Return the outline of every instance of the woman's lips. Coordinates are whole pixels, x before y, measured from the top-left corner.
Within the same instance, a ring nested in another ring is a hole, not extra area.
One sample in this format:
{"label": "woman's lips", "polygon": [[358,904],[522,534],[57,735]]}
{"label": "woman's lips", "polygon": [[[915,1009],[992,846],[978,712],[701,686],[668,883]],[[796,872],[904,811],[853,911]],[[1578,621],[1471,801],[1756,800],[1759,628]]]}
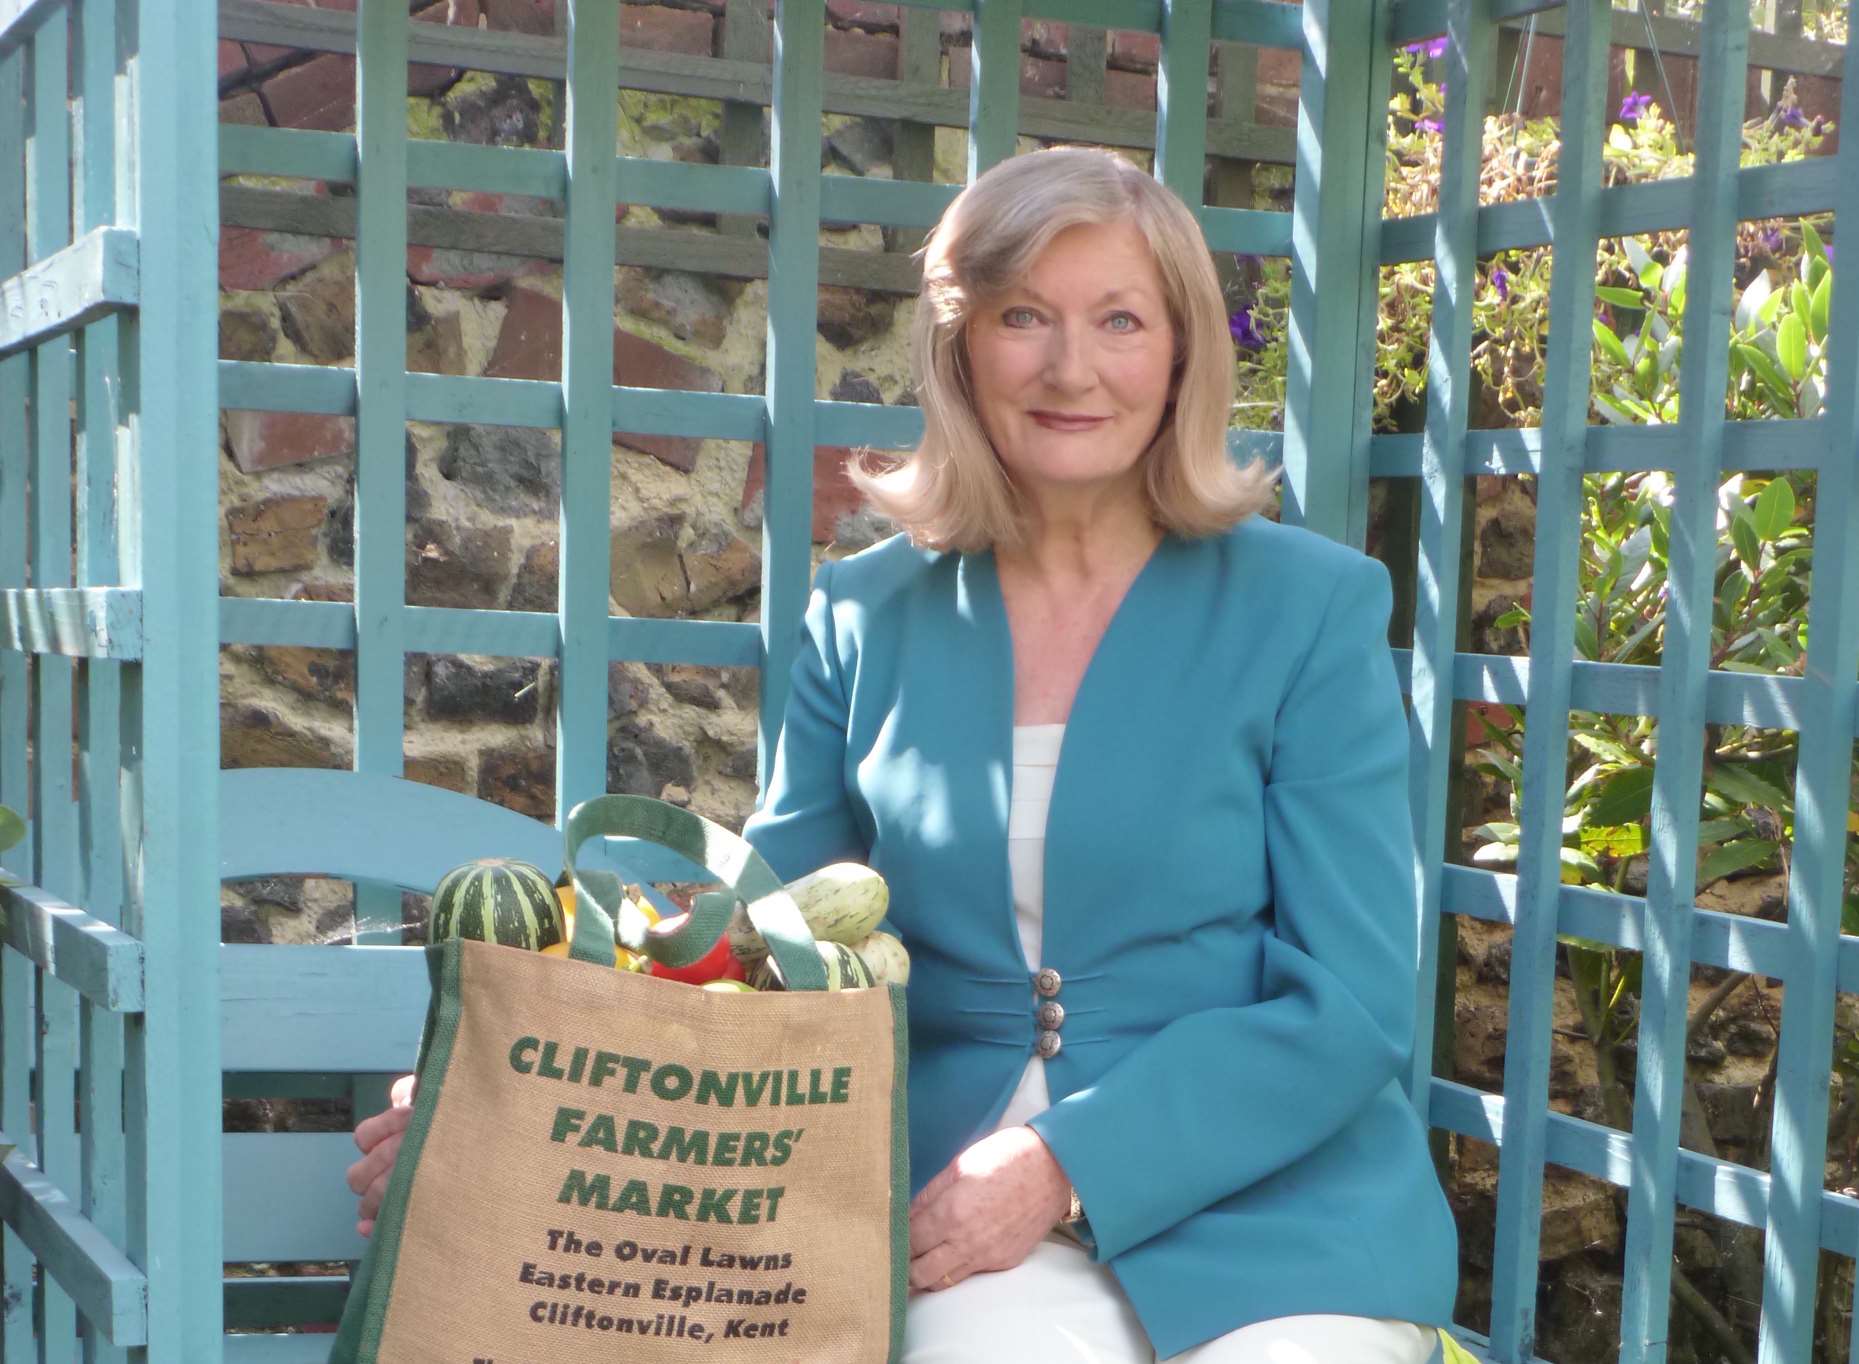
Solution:
{"label": "woman's lips", "polygon": [[1091,430],[1108,421],[1109,417],[1071,414],[1041,411],[1033,411],[1028,414],[1035,423],[1045,429],[1063,432],[1075,432]]}

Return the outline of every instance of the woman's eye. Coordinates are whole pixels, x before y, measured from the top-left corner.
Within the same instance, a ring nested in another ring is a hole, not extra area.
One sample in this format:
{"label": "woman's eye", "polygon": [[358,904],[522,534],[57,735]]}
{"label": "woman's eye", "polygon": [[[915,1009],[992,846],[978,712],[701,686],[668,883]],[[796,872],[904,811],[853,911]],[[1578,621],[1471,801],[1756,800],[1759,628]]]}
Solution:
{"label": "woman's eye", "polygon": [[1024,307],[1015,307],[1007,310],[1002,314],[1002,319],[1006,326],[1016,328],[1033,326],[1037,321],[1037,315],[1032,309]]}
{"label": "woman's eye", "polygon": [[1133,314],[1126,312],[1120,312],[1111,315],[1107,320],[1106,324],[1111,331],[1118,333],[1128,333],[1137,330],[1141,323]]}

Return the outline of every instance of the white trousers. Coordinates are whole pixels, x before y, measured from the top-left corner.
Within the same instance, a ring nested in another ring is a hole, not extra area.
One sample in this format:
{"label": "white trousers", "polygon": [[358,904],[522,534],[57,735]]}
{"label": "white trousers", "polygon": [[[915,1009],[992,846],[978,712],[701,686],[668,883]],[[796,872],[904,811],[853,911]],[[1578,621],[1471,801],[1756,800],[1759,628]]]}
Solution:
{"label": "white trousers", "polygon": [[[1023,1264],[1008,1272],[976,1274],[946,1290],[913,1295],[908,1308],[904,1364],[1157,1364],[1156,1354],[1112,1271],[1068,1240],[1055,1235],[1042,1240]],[[1425,1364],[1436,1357],[1437,1332],[1405,1322],[1336,1315],[1290,1316],[1253,1324],[1171,1357],[1171,1364]]]}

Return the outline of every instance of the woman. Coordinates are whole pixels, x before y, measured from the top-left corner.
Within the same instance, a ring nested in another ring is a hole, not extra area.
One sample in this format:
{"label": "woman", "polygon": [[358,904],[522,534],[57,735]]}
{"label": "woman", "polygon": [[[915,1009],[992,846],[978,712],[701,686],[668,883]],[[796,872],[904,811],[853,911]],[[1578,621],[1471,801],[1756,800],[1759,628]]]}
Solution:
{"label": "woman", "polygon": [[[1110,154],[1066,148],[1010,159],[957,198],[928,242],[914,338],[926,436],[896,468],[860,475],[865,491],[909,532],[818,571],[767,796],[744,832],[785,879],[839,859],[869,861],[891,882],[891,926],[910,948],[911,1283],[908,1364],[1191,1361],[1195,1364],[1424,1364],[1454,1301],[1455,1235],[1418,1120],[1398,1085],[1411,1049],[1416,951],[1404,714],[1385,639],[1391,592],[1380,564],[1317,536],[1258,518],[1271,479],[1226,457],[1232,363],[1219,284],[1191,212],[1149,176]],[[392,1154],[375,1147],[350,1177],[359,1192],[381,1179]],[[386,1114],[357,1132],[365,1151],[398,1124]]]}
{"label": "woman", "polygon": [[[1256,517],[1270,480],[1226,458],[1233,365],[1219,283],[1191,212],[1148,175],[1106,153],[1060,149],[1007,160],[955,201],[928,244],[914,340],[926,436],[899,468],[863,479],[869,497],[911,532],[818,572],[769,792],[744,833],[787,878],[840,858],[868,859],[891,881],[893,924],[911,950],[912,1285],[909,1361],[1239,1360],[1424,1361],[1453,1303],[1456,1239],[1418,1121],[1397,1083],[1410,1052],[1416,957],[1405,721],[1385,637],[1391,598],[1385,569],[1351,550]],[[1076,1213],[1086,1248],[1049,1233]]]}

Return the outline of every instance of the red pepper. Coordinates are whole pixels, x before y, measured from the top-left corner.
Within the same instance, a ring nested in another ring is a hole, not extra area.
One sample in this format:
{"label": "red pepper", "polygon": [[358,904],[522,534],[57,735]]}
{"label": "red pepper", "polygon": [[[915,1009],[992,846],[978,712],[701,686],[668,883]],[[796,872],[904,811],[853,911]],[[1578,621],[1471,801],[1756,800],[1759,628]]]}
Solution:
{"label": "red pepper", "polygon": [[[730,949],[727,934],[722,934],[702,958],[686,966],[672,967],[656,959],[651,960],[650,974],[656,977],[692,984],[700,984],[719,979],[746,980],[746,971]],[[682,929],[689,914],[678,914],[664,919],[649,930],[654,937],[666,937]]]}

